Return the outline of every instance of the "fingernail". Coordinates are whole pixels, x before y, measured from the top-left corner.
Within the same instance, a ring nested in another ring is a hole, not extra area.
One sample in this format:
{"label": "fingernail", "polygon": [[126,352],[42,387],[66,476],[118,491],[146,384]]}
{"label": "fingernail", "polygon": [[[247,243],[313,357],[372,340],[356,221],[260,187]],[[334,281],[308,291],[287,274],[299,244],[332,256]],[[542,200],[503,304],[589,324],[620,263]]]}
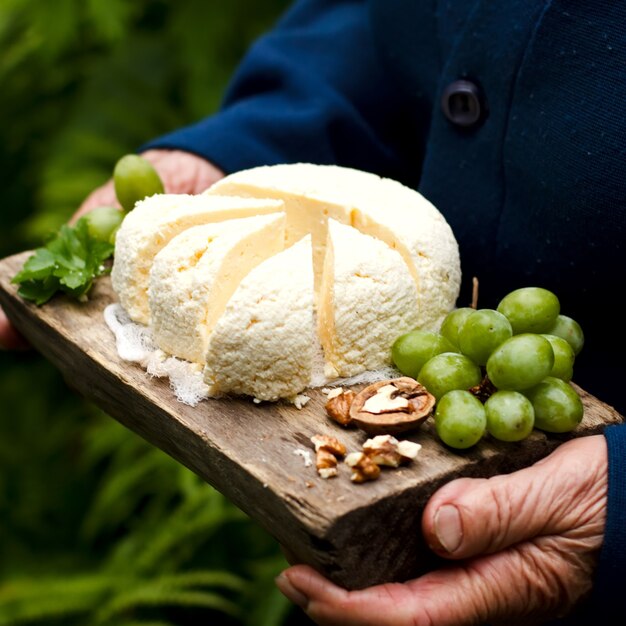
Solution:
{"label": "fingernail", "polygon": [[442,547],[449,553],[453,553],[458,549],[462,541],[463,533],[461,518],[457,506],[447,504],[440,507],[435,514],[434,523],[434,529],[438,540]]}
{"label": "fingernail", "polygon": [[293,603],[306,611],[309,601],[307,597],[293,586],[291,582],[285,574],[283,573],[276,577],[275,582],[280,591]]}

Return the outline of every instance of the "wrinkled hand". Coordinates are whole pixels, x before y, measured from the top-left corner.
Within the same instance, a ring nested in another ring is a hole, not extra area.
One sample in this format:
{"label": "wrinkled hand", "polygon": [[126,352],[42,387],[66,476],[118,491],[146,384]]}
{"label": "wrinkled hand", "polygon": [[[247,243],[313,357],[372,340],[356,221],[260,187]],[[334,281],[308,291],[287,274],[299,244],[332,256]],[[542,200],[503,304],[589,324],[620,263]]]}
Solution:
{"label": "wrinkled hand", "polygon": [[[162,179],[166,193],[199,193],[224,176],[223,172],[206,160],[193,154],[177,150],[148,150],[141,155],[152,163]],[[72,217],[70,223],[74,222],[81,216],[99,206],[120,206],[116,199],[112,179],[102,186],[96,189],[87,197],[78,210]],[[0,307],[0,349],[15,349],[26,348],[28,344],[9,322]]]}
{"label": "wrinkled hand", "polygon": [[287,570],[277,578],[277,585],[288,598],[303,608],[316,623],[325,626],[460,626],[472,624],[532,624],[566,613],[591,590],[591,580],[604,531],[607,483],[607,455],[604,437],[597,435],[566,442],[549,456],[532,466],[511,474],[487,479],[459,479],[445,485],[430,500],[422,517],[422,529],[427,542],[436,553],[448,559],[462,560],[456,566],[432,572],[405,583],[384,584],[359,591],[349,592],[336,586],[307,566],[299,565]]}

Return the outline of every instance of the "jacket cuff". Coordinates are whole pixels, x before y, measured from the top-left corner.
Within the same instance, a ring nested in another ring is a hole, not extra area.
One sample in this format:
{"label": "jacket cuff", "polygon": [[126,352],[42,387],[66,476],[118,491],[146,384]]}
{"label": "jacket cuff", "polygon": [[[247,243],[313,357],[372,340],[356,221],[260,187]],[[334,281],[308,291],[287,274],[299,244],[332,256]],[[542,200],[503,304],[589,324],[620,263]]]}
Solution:
{"label": "jacket cuff", "polygon": [[607,427],[604,432],[608,451],[608,484],[606,522],[604,540],[600,555],[599,563],[594,586],[594,600],[601,606],[609,606],[622,596],[626,579],[626,425]]}

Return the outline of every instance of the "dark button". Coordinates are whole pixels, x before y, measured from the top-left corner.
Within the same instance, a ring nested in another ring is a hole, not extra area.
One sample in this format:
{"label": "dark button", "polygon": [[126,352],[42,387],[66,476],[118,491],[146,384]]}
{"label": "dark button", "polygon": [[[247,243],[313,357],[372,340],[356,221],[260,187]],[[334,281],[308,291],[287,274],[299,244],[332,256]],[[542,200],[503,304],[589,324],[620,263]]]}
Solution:
{"label": "dark button", "polygon": [[467,127],[475,126],[483,119],[486,108],[483,96],[479,88],[475,83],[465,80],[457,80],[447,86],[442,95],[441,104],[443,112],[448,120],[452,123],[458,126]]}

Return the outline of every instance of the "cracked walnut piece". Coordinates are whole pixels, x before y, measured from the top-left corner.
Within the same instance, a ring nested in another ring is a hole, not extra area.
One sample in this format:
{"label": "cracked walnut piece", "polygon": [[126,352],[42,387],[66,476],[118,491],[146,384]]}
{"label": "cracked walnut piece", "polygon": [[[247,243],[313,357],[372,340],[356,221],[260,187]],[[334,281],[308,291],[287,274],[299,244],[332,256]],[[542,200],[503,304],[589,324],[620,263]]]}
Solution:
{"label": "cracked walnut piece", "polygon": [[316,466],[318,473],[321,477],[326,479],[337,476],[338,457],[343,457],[346,452],[346,447],[334,437],[318,434],[310,438],[315,448],[316,452]]}
{"label": "cracked walnut piece", "polygon": [[377,479],[380,475],[381,469],[369,456],[362,452],[355,452],[350,454],[346,457],[345,462],[352,469],[351,482],[360,483]]}
{"label": "cracked walnut piece", "polygon": [[390,435],[380,435],[366,441],[363,445],[363,451],[372,461],[378,465],[382,465],[392,467],[399,467],[400,464],[408,462],[416,457],[422,445],[409,441],[399,441],[394,437]]}
{"label": "cracked walnut piece", "polygon": [[336,422],[343,426],[347,426],[351,424],[350,409],[351,405],[356,395],[354,391],[341,389],[334,390],[328,394],[328,399],[325,406],[328,416]]}

